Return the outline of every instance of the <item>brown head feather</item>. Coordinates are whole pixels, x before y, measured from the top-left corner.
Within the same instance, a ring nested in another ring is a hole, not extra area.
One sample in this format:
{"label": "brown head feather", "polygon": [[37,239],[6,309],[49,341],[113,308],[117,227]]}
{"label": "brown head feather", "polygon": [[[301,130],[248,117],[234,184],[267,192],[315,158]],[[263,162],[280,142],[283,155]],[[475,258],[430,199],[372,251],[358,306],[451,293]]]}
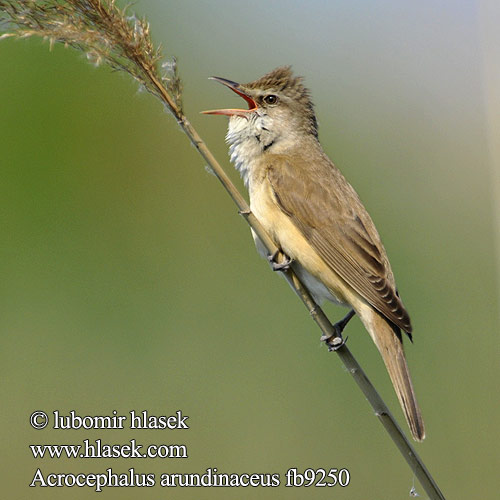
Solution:
{"label": "brown head feather", "polygon": [[317,138],[318,134],[318,125],[314,111],[314,107],[310,95],[310,91],[302,84],[303,78],[300,76],[294,76],[290,66],[283,66],[275,69],[258,79],[249,83],[240,86],[246,89],[255,90],[273,91],[281,93],[292,99],[296,102],[301,105],[309,123],[309,132],[314,134]]}

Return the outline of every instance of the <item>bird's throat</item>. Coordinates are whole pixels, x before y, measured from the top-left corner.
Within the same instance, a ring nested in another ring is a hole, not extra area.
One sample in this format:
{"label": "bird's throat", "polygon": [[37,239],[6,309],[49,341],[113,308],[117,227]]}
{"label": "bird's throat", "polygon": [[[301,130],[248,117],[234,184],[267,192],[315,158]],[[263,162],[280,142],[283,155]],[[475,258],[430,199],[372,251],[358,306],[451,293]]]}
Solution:
{"label": "bird's throat", "polygon": [[251,182],[253,169],[253,165],[261,159],[262,155],[269,151],[269,150],[276,140],[266,125],[266,116],[253,115],[248,118],[234,116],[230,118],[226,140],[229,145],[229,152],[231,161],[239,172],[247,188]]}

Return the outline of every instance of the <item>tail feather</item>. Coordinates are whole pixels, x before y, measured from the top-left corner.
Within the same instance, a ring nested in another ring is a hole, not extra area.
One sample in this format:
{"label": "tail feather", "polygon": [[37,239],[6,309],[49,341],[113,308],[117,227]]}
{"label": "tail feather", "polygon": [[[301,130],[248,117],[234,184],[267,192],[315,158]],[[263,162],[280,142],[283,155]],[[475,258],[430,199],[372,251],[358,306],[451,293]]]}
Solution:
{"label": "tail feather", "polygon": [[413,437],[417,441],[422,441],[425,437],[425,431],[424,424],[414,391],[407,364],[399,331],[400,330],[373,309],[369,311],[360,311],[360,316],[382,356]]}

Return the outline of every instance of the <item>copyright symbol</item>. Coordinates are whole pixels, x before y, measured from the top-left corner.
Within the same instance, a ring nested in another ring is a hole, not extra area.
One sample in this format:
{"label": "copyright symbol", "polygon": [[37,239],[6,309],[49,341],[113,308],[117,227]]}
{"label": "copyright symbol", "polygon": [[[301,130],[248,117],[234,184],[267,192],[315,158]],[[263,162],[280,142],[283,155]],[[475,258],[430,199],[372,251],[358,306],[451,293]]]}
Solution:
{"label": "copyright symbol", "polygon": [[39,430],[44,429],[47,425],[49,420],[47,415],[45,412],[41,411],[36,411],[31,414],[30,419],[30,423],[33,428]]}

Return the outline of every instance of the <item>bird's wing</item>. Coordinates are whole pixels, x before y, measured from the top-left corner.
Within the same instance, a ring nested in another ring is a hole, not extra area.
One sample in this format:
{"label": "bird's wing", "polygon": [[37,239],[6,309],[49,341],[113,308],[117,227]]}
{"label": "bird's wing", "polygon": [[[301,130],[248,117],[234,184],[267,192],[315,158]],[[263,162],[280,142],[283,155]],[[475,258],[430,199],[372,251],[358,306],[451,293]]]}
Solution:
{"label": "bird's wing", "polygon": [[293,222],[330,268],[379,312],[410,335],[412,330],[409,316],[395,289],[393,276],[387,257],[379,236],[371,219],[352,188],[332,163],[320,168],[312,167],[286,157],[275,156],[268,161],[267,174],[279,207]]}

